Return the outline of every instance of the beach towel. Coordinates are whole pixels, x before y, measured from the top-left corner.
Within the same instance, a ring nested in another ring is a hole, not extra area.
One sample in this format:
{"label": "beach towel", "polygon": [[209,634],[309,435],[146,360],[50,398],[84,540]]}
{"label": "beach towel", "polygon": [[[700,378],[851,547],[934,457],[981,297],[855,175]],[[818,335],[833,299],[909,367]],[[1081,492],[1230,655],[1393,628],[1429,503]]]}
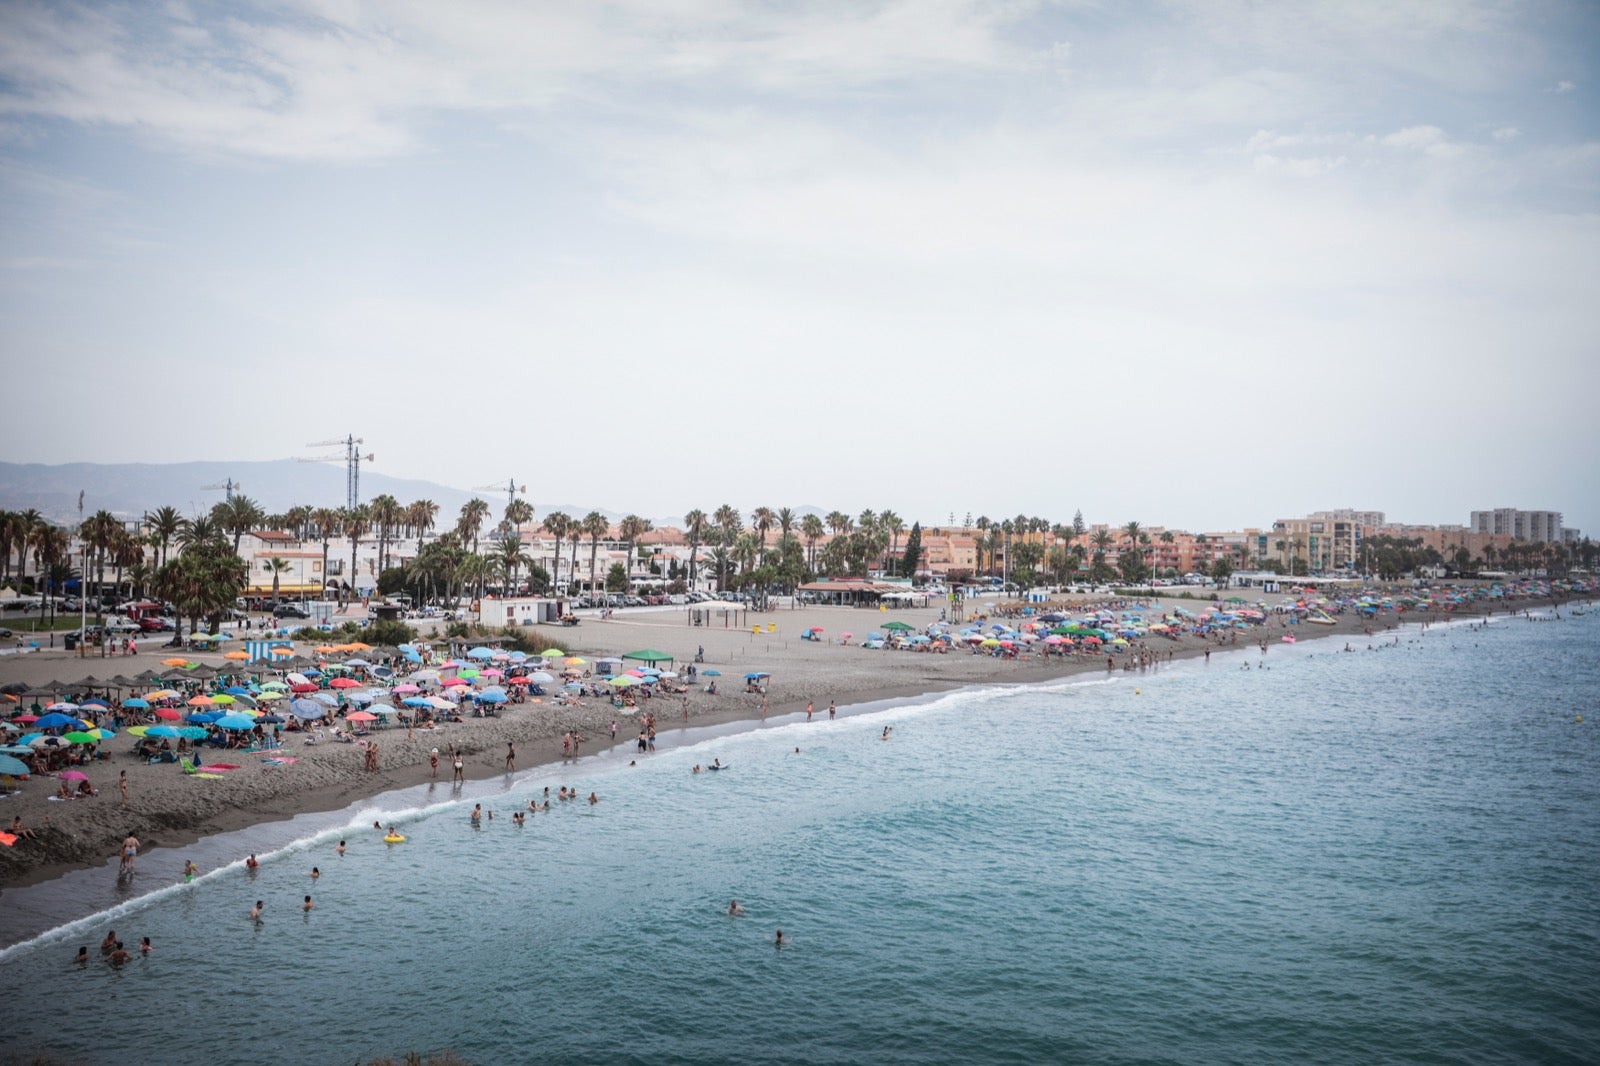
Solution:
{"label": "beach towel", "polygon": [[197,771],[189,775],[200,778],[219,779],[224,775],[217,773],[213,773],[201,771]]}
{"label": "beach towel", "polygon": [[18,838],[14,835],[9,833],[0,832],[0,843],[8,847],[13,846]]}
{"label": "beach towel", "polygon": [[294,757],[268,757],[259,761],[267,764],[278,765],[292,765],[298,760]]}
{"label": "beach towel", "polygon": [[239,765],[229,764],[208,764],[199,768],[199,772],[216,775],[221,772],[239,769]]}

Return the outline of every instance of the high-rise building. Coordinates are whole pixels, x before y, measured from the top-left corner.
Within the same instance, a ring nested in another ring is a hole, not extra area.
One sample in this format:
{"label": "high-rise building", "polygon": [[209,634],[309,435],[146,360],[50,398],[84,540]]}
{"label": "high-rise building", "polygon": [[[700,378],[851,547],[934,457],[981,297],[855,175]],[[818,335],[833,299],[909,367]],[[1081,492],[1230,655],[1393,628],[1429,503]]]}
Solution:
{"label": "high-rise building", "polygon": [[1563,516],[1561,512],[1547,511],[1525,511],[1513,508],[1472,511],[1469,526],[1473,532],[1504,535],[1520,540],[1542,543],[1559,543],[1563,541]]}

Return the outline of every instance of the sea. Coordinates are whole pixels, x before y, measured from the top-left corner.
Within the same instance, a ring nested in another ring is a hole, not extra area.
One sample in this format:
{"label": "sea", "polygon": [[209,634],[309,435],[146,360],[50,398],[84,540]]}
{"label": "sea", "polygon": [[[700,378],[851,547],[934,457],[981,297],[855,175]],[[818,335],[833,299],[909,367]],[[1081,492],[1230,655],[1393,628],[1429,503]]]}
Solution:
{"label": "sea", "polygon": [[[1476,624],[1409,625],[1346,645],[1338,638],[1244,649],[1160,668],[1048,684],[967,688],[913,701],[671,734],[653,756],[622,749],[452,791],[446,783],[144,856],[129,886],[108,867],[6,895],[0,978],[7,1054],[47,1050],[60,1061],[94,1063],[351,1063],[449,1048],[468,1063],[920,1064],[925,1063],[1589,1063],[1600,1061],[1600,613],[1563,607]],[[98,942],[112,927],[130,949],[149,936],[154,949],[116,970],[99,959]],[[511,813],[568,785],[581,795],[513,824]],[[372,823],[395,824],[407,841],[387,846]],[[472,827],[474,803],[496,815]],[[184,885],[185,857],[203,870]]]}

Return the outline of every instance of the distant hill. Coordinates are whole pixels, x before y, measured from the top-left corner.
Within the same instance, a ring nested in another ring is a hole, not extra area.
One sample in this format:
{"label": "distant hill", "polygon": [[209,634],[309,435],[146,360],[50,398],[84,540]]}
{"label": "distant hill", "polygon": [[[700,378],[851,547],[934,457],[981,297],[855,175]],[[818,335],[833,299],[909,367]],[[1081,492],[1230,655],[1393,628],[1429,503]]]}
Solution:
{"label": "distant hill", "polygon": [[[105,509],[120,517],[136,518],[150,510],[169,504],[187,516],[203,512],[226,497],[220,486],[233,479],[237,491],[249,496],[269,513],[283,512],[296,505],[342,507],[346,501],[345,471],[343,465],[280,460],[260,462],[193,462],[166,464],[120,464],[74,463],[56,465],[0,463],[0,509],[17,510],[33,508],[54,522],[71,525],[78,521],[80,491],[85,514]],[[363,502],[386,492],[404,504],[427,498],[439,504],[441,525],[475,495],[485,499],[497,515],[505,503],[504,493],[472,492],[422,480],[398,478],[362,469],[360,487]],[[558,509],[580,517],[594,507],[532,501],[539,516]],[[602,510],[614,522],[623,515]]]}

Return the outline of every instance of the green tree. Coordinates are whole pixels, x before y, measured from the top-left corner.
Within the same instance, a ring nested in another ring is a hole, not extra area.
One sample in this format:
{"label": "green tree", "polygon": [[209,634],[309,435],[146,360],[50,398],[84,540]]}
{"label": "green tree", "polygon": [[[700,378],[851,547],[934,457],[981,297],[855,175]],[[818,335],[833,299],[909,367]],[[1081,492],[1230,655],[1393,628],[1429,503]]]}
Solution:
{"label": "green tree", "polygon": [[483,524],[490,511],[489,503],[475,496],[461,507],[457,523],[456,530],[464,546],[470,546],[470,551],[476,555]]}
{"label": "green tree", "polygon": [[821,517],[813,513],[805,515],[801,520],[800,525],[801,533],[807,543],[807,567],[810,572],[816,573],[816,545],[825,534],[825,526]]}
{"label": "green tree", "polygon": [[596,563],[598,543],[601,538],[608,535],[610,527],[609,520],[598,511],[590,511],[582,521],[582,532],[590,538],[590,573],[589,588],[592,593],[596,591]]}
{"label": "green tree", "polygon": [[357,557],[359,543],[370,527],[370,514],[366,505],[359,505],[354,508],[343,508],[338,513],[341,532],[349,539],[351,552],[349,572],[347,578],[348,601],[353,601],[356,595]]}
{"label": "green tree", "polygon": [[605,587],[608,592],[615,593],[623,593],[629,590],[629,581],[627,569],[621,562],[611,564],[605,580]]}
{"label": "green tree", "polygon": [[272,578],[272,601],[276,604],[279,600],[281,575],[289,571],[292,565],[286,560],[277,556],[271,556],[266,562],[266,567]]}
{"label": "green tree", "polygon": [[1213,563],[1209,574],[1220,588],[1225,588],[1230,585],[1233,572],[1232,563],[1225,557],[1219,557]]}
{"label": "green tree", "polygon": [[520,536],[514,532],[506,532],[501,538],[494,559],[505,579],[505,595],[510,596],[517,594],[516,577],[521,567],[530,564],[531,560],[524,551]]}
{"label": "green tree", "polygon": [[919,522],[914,521],[907,537],[904,553],[901,557],[901,572],[915,580],[920,564],[922,531]]}
{"label": "green tree", "polygon": [[145,515],[145,522],[153,536],[157,539],[160,549],[160,553],[156,561],[157,569],[166,563],[171,542],[187,522],[173,506],[163,506]]}
{"label": "green tree", "polygon": [[[562,542],[570,535],[576,536],[576,527],[578,523],[569,515],[560,511],[554,511],[547,515],[541,524],[544,531],[550,534],[554,540],[554,573],[559,581]],[[575,575],[569,572],[569,581],[575,583]]]}

